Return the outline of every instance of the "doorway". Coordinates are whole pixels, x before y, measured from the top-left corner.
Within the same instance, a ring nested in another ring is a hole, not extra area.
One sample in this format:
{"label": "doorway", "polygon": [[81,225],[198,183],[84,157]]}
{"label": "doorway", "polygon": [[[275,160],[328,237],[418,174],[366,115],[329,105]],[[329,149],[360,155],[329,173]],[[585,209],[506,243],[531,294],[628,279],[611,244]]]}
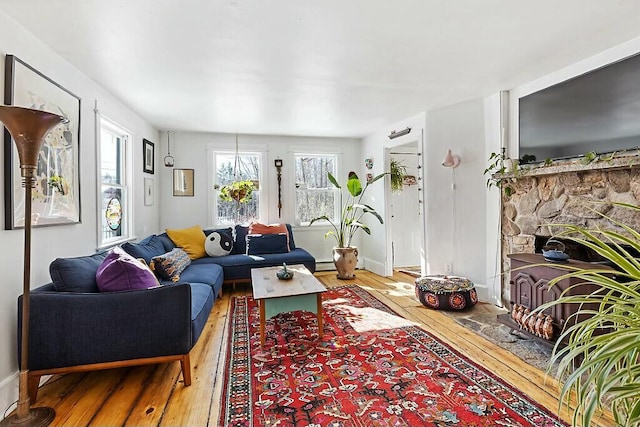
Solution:
{"label": "doorway", "polygon": [[387,241],[391,244],[387,251],[387,270],[390,276],[393,270],[402,270],[422,274],[425,269],[424,244],[424,215],[422,191],[422,160],[421,145],[416,140],[385,149],[386,164],[390,164],[392,158],[406,168],[406,177],[401,191],[392,191],[390,187],[386,189],[388,234]]}

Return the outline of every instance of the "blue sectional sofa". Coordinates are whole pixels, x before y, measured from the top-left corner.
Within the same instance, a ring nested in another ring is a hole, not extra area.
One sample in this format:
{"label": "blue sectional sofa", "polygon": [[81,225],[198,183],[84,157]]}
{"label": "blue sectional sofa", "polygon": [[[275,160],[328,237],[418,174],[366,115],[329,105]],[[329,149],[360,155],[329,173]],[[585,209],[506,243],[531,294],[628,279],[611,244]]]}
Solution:
{"label": "blue sectional sofa", "polygon": [[[233,249],[228,256],[195,258],[181,273],[178,281],[159,280],[160,285],[147,289],[100,293],[95,274],[107,256],[107,252],[80,257],[55,259],[50,266],[51,282],[31,291],[29,354],[29,390],[32,403],[36,400],[39,380],[42,375],[176,361],[180,361],[185,387],[191,384],[189,353],[200,337],[215,301],[221,294],[223,283],[249,282],[251,268],[291,264],[304,264],[311,272],[315,272],[315,258],[304,249],[296,248],[291,228],[288,224],[290,251],[249,255],[240,252],[247,244],[247,227],[235,226]],[[172,251],[176,246],[166,233],[149,236],[139,242],[122,244],[122,249],[137,258],[144,258],[148,264],[155,256]],[[20,297],[18,302],[19,320],[22,306]],[[22,337],[19,323],[18,338]]]}

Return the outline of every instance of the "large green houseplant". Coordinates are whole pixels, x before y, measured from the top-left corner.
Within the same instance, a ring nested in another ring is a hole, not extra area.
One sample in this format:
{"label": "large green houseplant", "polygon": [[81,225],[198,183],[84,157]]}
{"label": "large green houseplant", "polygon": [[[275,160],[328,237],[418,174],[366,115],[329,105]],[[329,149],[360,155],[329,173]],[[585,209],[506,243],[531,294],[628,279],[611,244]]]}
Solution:
{"label": "large green houseplant", "polygon": [[328,173],[328,178],[332,185],[339,189],[339,196],[340,216],[337,222],[332,221],[327,215],[322,215],[311,220],[309,226],[319,221],[327,221],[333,228],[325,234],[325,238],[332,236],[336,239],[336,245],[333,249],[334,263],[338,272],[338,279],[351,279],[355,277],[354,273],[357,263],[357,248],[351,246],[352,240],[356,233],[361,230],[370,235],[372,230],[361,220],[367,215],[374,216],[382,225],[383,219],[371,206],[361,203],[368,187],[375,182],[384,177],[386,172],[376,176],[363,185],[354,171],[348,173],[348,177],[345,187],[347,191],[346,198],[342,187],[331,173]]}
{"label": "large green houseplant", "polygon": [[[580,309],[574,316],[582,318],[579,322],[567,321],[554,349],[551,364],[558,363],[558,378],[561,382],[560,405],[573,408],[573,426],[591,426],[595,415],[603,408],[611,411],[618,426],[640,426],[640,259],[634,257],[640,252],[640,233],[627,225],[601,214],[615,226],[613,230],[591,229],[575,225],[563,225],[562,236],[587,246],[611,262],[617,271],[613,274],[611,270],[606,268],[585,270],[577,268],[550,281],[550,287],[566,278],[573,277],[601,286],[599,290],[589,295],[568,295],[568,289],[556,300],[539,307],[535,312],[541,312],[556,304],[569,304],[599,303],[599,310]],[[616,203],[617,208],[631,210],[640,216],[640,206]],[[571,266],[563,265],[564,270]]]}

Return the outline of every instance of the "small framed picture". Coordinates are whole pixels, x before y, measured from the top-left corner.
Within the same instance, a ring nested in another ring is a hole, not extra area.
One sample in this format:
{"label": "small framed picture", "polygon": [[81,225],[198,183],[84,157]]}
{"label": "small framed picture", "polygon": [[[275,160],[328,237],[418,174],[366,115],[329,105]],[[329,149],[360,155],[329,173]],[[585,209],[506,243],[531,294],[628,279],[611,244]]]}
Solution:
{"label": "small framed picture", "polygon": [[144,205],[147,206],[152,206],[154,203],[154,180],[151,178],[144,178]]}
{"label": "small framed picture", "polygon": [[154,174],[154,143],[153,143],[146,139],[143,139],[143,172],[145,173]]}
{"label": "small framed picture", "polygon": [[173,196],[194,196],[194,169],[173,169]]}

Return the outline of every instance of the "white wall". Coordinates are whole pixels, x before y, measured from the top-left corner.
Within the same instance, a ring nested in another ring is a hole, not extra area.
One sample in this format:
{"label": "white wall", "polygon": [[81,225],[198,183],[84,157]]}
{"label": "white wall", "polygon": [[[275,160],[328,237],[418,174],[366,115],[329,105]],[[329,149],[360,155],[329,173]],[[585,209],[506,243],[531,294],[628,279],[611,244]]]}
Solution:
{"label": "white wall", "polygon": [[[239,151],[260,148],[269,152],[263,164],[266,171],[266,183],[261,183],[261,188],[267,189],[261,197],[261,203],[268,203],[268,217],[264,220],[270,223],[285,222],[294,223],[294,193],[293,156],[295,150],[317,153],[327,150],[340,153],[338,180],[345,181],[347,172],[362,163],[359,159],[360,140],[355,139],[253,135],[239,134]],[[180,132],[171,132],[171,153],[175,159],[175,168],[187,168],[195,170],[195,180],[194,197],[173,197],[171,185],[172,169],[161,166],[157,167],[162,177],[162,181],[168,183],[161,190],[160,197],[162,208],[160,222],[164,228],[177,228],[193,226],[197,224],[203,227],[213,226],[209,203],[214,196],[212,183],[208,183],[211,155],[211,150],[235,150],[235,134]],[[305,248],[320,262],[331,261],[331,249],[334,245],[333,238],[323,239],[328,227],[314,225],[310,227],[294,227],[296,245]],[[278,157],[283,160],[282,175],[282,217],[278,218],[277,199],[277,177],[274,161]],[[162,137],[161,159],[167,152],[167,137],[165,133]]]}
{"label": "white wall", "polygon": [[[4,54],[13,54],[72,92],[82,98],[80,149],[81,224],[36,228],[32,232],[32,288],[50,281],[48,267],[51,261],[57,257],[74,256],[89,254],[96,250],[96,232],[97,224],[96,205],[95,116],[93,110],[96,99],[102,112],[134,133],[134,188],[140,190],[140,197],[135,198],[135,232],[142,234],[148,230],[156,230],[159,224],[158,206],[148,207],[143,206],[142,139],[146,138],[154,142],[158,141],[158,132],[146,122],[55,53],[51,49],[0,11],[0,53],[4,64]],[[17,316],[17,299],[22,290],[22,264],[23,230],[0,230],[0,256],[2,260],[2,285],[0,289],[0,377],[0,409],[4,411],[17,397],[17,372],[18,366],[16,344]],[[0,69],[0,80],[4,82],[4,65]],[[156,189],[160,187],[159,175],[155,174]]]}
{"label": "white wall", "polygon": [[[374,161],[374,168],[370,171],[374,176],[389,170],[385,165],[385,148],[415,142],[422,144],[422,136],[425,126],[425,113],[420,113],[401,121],[378,130],[364,138],[362,142],[360,157],[356,171],[360,177],[364,177],[367,171],[364,164],[364,159],[371,157]],[[387,263],[391,263],[389,247],[390,243],[387,239],[386,228],[388,224],[379,224],[377,220],[372,218],[366,221],[372,232],[371,236],[366,235],[362,236],[359,252],[359,257],[363,260],[366,269],[381,275],[387,274],[385,267]],[[372,206],[384,219],[387,215],[385,201],[385,187],[390,185],[387,177],[384,184],[380,181],[376,182],[368,189],[364,202]],[[412,128],[411,133],[391,140],[387,136],[393,131],[399,131],[408,127]],[[422,253],[422,258],[426,257]]]}
{"label": "white wall", "polygon": [[[483,173],[486,164],[485,147],[485,116],[483,99],[479,99],[427,112],[426,153],[425,159],[427,224],[428,272],[432,274],[444,274],[446,264],[451,264],[453,274],[467,277],[475,283],[481,296],[484,292],[486,273],[485,253],[486,245],[485,225],[486,219],[485,180]],[[462,160],[456,169],[442,167],[441,162],[448,148]]]}
{"label": "white wall", "polygon": [[[384,149],[421,139],[421,133],[425,132],[422,153],[422,179],[426,246],[425,253],[421,254],[427,274],[444,274],[446,265],[451,264],[453,274],[464,276],[474,281],[483,300],[487,301],[486,218],[486,186],[483,174],[486,162],[485,147],[487,138],[494,138],[495,134],[486,131],[487,109],[494,108],[493,104],[485,105],[485,100],[479,99],[415,115],[370,135],[363,140],[361,158],[374,157],[375,163],[373,171],[374,175],[383,171]],[[366,268],[379,274],[384,274],[388,259],[387,243],[383,225],[372,222],[370,226],[375,239],[364,237],[360,252],[365,260]],[[368,202],[372,204],[381,215],[385,215],[384,186],[373,186],[367,196]],[[455,170],[440,165],[448,148],[463,160]],[[408,126],[412,128],[411,133],[391,141],[387,138],[390,131],[403,129]],[[364,164],[360,168],[364,174]]]}

